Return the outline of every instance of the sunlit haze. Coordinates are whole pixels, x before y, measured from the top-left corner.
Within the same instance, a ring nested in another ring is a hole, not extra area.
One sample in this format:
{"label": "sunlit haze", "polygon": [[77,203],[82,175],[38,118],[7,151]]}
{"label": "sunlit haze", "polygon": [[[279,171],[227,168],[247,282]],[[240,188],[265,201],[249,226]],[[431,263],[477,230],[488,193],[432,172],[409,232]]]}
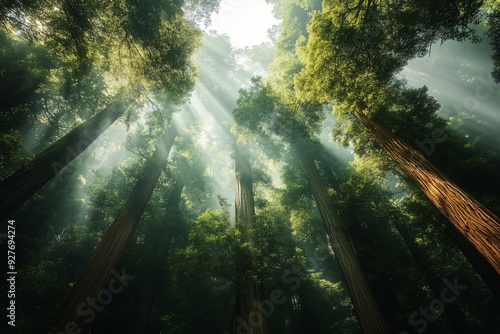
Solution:
{"label": "sunlit haze", "polygon": [[219,12],[212,15],[212,23],[206,30],[214,30],[221,34],[227,34],[230,38],[231,42],[234,47],[241,48],[248,46],[256,45],[270,41],[267,35],[267,30],[280,22],[272,16],[272,5],[268,4],[263,0],[222,0],[220,6]]}

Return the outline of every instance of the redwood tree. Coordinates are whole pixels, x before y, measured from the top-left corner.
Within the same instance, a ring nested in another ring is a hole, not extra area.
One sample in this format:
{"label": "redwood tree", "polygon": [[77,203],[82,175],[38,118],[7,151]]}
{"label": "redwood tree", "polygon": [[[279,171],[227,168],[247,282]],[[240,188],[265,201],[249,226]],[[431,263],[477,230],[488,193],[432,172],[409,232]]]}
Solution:
{"label": "redwood tree", "polygon": [[[306,66],[296,79],[301,98],[307,100],[336,103],[335,109],[338,116],[345,118],[347,113],[351,113],[368,131],[375,140],[407,175],[412,179],[431,201],[487,260],[500,275],[500,220],[471,196],[455,184],[425,158],[375,117],[368,117],[395,103],[392,84],[396,73],[413,57],[425,54],[430,44],[438,39],[451,39],[462,40],[469,37],[474,38],[474,33],[468,26],[478,13],[480,3],[469,0],[457,0],[453,3],[441,1],[421,9],[417,6],[399,7],[372,6],[370,1],[351,8],[339,1],[333,0],[324,3],[323,10],[314,14],[309,30],[310,34],[306,50],[302,55]],[[468,9],[459,13],[451,14],[459,8]],[[433,17],[433,22],[428,22],[429,17]],[[410,20],[402,20],[406,16]]]}
{"label": "redwood tree", "polygon": [[240,91],[240,96],[237,107],[234,111],[235,119],[237,123],[264,137],[268,137],[272,134],[279,135],[293,147],[298,154],[312,190],[314,198],[320,211],[324,227],[329,237],[329,241],[335,253],[336,258],[348,288],[351,299],[356,311],[358,321],[364,333],[389,333],[390,330],[376,301],[350,242],[335,211],[333,203],[321,178],[315,163],[307,151],[307,144],[310,140],[311,126],[315,122],[304,122],[297,115],[301,112],[310,111],[322,107],[318,105],[298,104],[295,110],[284,104],[270,86],[264,85],[260,79],[256,77],[248,89]]}
{"label": "redwood tree", "polygon": [[2,219],[15,210],[46,184],[64,168],[80,155],[89,146],[112,124],[122,115],[126,109],[126,105],[129,100],[122,101],[120,100],[113,103],[89,120],[81,124],[51,145],[35,157],[28,165],[14,173],[0,182],[0,219]]}
{"label": "redwood tree", "polygon": [[236,145],[235,154],[236,187],[235,204],[235,211],[236,227],[240,234],[241,242],[243,243],[236,260],[236,269],[237,273],[236,286],[237,334],[244,333],[264,334],[268,333],[268,326],[266,317],[261,311],[261,303],[264,299],[264,291],[262,283],[251,278],[248,273],[253,270],[251,262],[251,254],[246,253],[257,246],[252,233],[255,221],[255,211],[252,181],[252,173],[248,149]]}
{"label": "redwood tree", "polygon": [[500,275],[500,219],[467,193],[450,180],[420,153],[394,133],[383,123],[375,118],[370,118],[361,112],[355,111],[354,115],[368,130],[375,140],[399,166],[418,186],[438,209],[444,214],[457,229],[488,261]]}
{"label": "redwood tree", "polygon": [[373,294],[350,242],[335,211],[333,203],[322,180],[318,170],[313,160],[304,149],[302,145],[297,144],[296,149],[312,190],[313,196],[316,202],[322,218],[323,224],[328,235],[329,240],[347,286],[351,300],[355,309],[355,313],[363,333],[390,333],[389,327],[386,323]]}
{"label": "redwood tree", "polygon": [[56,332],[65,331],[84,330],[94,318],[96,311],[102,310],[102,306],[95,306],[96,301],[101,299],[100,293],[107,290],[112,283],[111,279],[114,273],[119,272],[115,267],[120,259],[143,213],[163,169],[171,148],[177,135],[176,127],[173,123],[166,131],[152,156],[147,162],[129,197],[121,211],[116,218],[95,250],[87,265],[62,307],[57,320]]}

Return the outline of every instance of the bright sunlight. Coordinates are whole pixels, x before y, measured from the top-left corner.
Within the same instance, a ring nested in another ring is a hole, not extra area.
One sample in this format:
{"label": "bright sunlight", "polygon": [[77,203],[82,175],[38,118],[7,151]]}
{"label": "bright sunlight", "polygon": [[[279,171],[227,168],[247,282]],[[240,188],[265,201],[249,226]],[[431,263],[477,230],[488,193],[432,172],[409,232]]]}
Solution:
{"label": "bright sunlight", "polygon": [[212,24],[206,29],[207,31],[214,30],[221,34],[227,34],[230,38],[232,45],[237,48],[243,48],[248,46],[257,45],[266,42],[270,42],[267,33],[268,29],[275,25],[279,24],[279,21],[273,17],[272,10],[272,5],[268,4],[263,0],[223,0],[221,2],[219,12],[212,15]]}

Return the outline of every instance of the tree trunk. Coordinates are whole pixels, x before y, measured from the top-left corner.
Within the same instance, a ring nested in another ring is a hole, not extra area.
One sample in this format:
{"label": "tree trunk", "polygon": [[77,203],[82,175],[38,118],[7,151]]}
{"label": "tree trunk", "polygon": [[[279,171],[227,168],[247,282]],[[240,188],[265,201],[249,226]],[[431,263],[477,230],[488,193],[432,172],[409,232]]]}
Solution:
{"label": "tree trunk", "polygon": [[[378,251],[381,246],[376,242],[380,240],[380,236],[377,240],[377,235],[372,224],[367,224],[358,213],[359,211],[356,203],[353,203],[347,211],[356,213],[355,222],[348,230],[354,245],[358,246],[357,251],[360,262],[365,269],[365,273],[370,277],[372,277],[371,286],[377,288],[372,290],[380,309],[391,329],[392,333],[399,333],[405,329],[406,325],[401,305],[398,300],[397,294],[391,281],[391,272],[386,269],[391,267],[390,263],[385,270],[382,268],[376,268],[370,264],[378,259],[383,258],[384,254]],[[416,331],[411,332],[416,334]]]}
{"label": "tree trunk", "polygon": [[163,264],[169,250],[172,238],[175,233],[172,227],[175,216],[174,212],[178,211],[178,209],[184,184],[180,179],[175,184],[166,206],[166,216],[164,220],[165,225],[160,228],[153,228],[146,232],[145,241],[145,252],[147,258],[143,259],[147,266],[144,272],[145,281],[144,281],[140,291],[133,323],[129,333],[134,334],[146,333],[157,290],[163,267]]}
{"label": "tree trunk", "polygon": [[125,270],[118,271],[114,269],[137,225],[159,178],[177,134],[176,126],[172,125],[163,136],[152,157],[146,164],[141,175],[137,181],[123,209],[114,221],[97,247],[82,274],[63,305],[59,315],[56,328],[58,332],[74,331],[78,328],[84,332],[86,327],[93,321],[96,311],[101,312],[105,305],[111,302],[114,293],[119,293],[128,284],[127,277],[118,277]]}
{"label": "tree trunk", "polygon": [[448,236],[460,250],[471,264],[499,301],[500,299],[500,276],[490,264],[466,238],[447,220],[445,224],[445,232]]}
{"label": "tree trunk", "polygon": [[452,182],[423,156],[395,134],[378,119],[370,119],[361,112],[354,112],[355,117],[366,127],[375,140],[401,168],[406,174],[410,176],[431,201],[464,236],[469,242],[473,244],[495,269],[500,275],[500,219],[472,197]]}
{"label": "tree trunk", "polygon": [[[433,293],[438,300],[442,300],[443,296],[443,291],[448,288],[438,276],[434,272],[430,267],[426,258],[426,257],[420,249],[404,225],[400,223],[395,223],[396,228],[402,237],[415,260],[419,268],[423,273]],[[456,303],[453,302],[444,304],[444,312],[452,324],[456,333],[461,334],[473,333],[474,331],[467,321],[465,316]]]}
{"label": "tree trunk", "polygon": [[390,333],[390,330],[378,306],[350,242],[344,232],[339,219],[334,209],[333,203],[320,176],[319,172],[314,162],[307,153],[301,148],[301,144],[296,146],[302,164],[305,171],[312,190],[313,196],[316,202],[337,261],[347,286],[355,311],[361,329],[364,334],[375,334]]}
{"label": "tree trunk", "polygon": [[76,158],[96,139],[112,124],[122,115],[125,109],[123,102],[115,102],[88,121],[78,126],[36,156],[34,160],[25,167],[19,170],[0,182],[0,219],[4,219],[9,214],[15,210],[45,185],[67,165]]}
{"label": "tree trunk", "polygon": [[[266,315],[262,313],[260,306],[264,298],[264,290],[262,284],[247,277],[248,272],[252,270],[249,260],[244,254],[237,258],[236,268],[237,272],[236,293],[237,325],[237,334],[251,333],[254,334],[268,334],[268,327]],[[250,161],[247,150],[237,146],[236,144],[235,155],[236,186],[235,207],[236,227],[241,234],[241,239],[243,243],[247,243],[251,246],[250,248],[256,247],[256,243],[252,235],[252,230],[255,220],[255,212],[252,181],[252,177]]]}

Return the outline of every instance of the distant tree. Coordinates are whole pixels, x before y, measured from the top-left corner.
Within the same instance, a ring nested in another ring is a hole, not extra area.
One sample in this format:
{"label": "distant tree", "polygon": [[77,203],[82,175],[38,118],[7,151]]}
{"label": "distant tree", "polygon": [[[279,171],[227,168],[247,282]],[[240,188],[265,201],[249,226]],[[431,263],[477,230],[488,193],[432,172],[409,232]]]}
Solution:
{"label": "distant tree", "polygon": [[23,120],[15,118],[12,108],[18,106],[34,101],[34,97],[41,84],[47,81],[49,74],[49,70],[55,66],[46,49],[35,45],[30,45],[24,41],[11,37],[5,30],[0,30],[0,61],[3,66],[0,75],[2,82],[0,86],[0,113],[10,113],[17,123]]}
{"label": "distant tree", "polygon": [[252,181],[252,173],[248,148],[241,147],[241,144],[236,144],[235,153],[236,190],[235,203],[235,211],[236,227],[239,232],[242,245],[236,257],[236,309],[237,318],[236,327],[238,332],[242,332],[247,331],[262,334],[268,333],[268,322],[266,317],[259,307],[264,299],[264,288],[260,277],[255,277],[251,274],[254,269],[251,264],[251,259],[253,248],[259,248],[254,236],[255,220],[255,208]]}
{"label": "distant tree", "polygon": [[139,299],[136,305],[136,310],[133,323],[129,331],[131,333],[146,333],[150,316],[160,281],[161,273],[167,254],[170,250],[171,239],[175,237],[176,233],[176,226],[182,223],[182,217],[179,209],[179,205],[184,184],[179,178],[175,183],[169,198],[166,203],[166,215],[160,227],[156,225],[148,226],[146,231],[144,245],[145,250],[144,252],[148,256],[143,260],[146,262],[145,269],[141,276],[145,277],[139,293]]}

